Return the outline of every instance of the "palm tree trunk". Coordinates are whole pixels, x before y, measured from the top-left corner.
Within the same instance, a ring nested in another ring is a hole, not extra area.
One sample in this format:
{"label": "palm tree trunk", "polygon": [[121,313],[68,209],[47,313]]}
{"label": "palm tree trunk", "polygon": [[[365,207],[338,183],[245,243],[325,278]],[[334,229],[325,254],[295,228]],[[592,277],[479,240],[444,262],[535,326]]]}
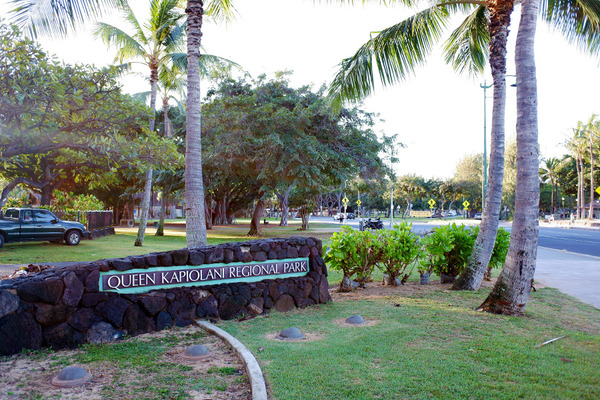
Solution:
{"label": "palm tree trunk", "polygon": [[490,63],[494,84],[493,114],[492,122],[488,189],[486,195],[486,202],[478,235],[471,255],[466,267],[453,284],[452,289],[457,290],[478,290],[485,274],[494,246],[498,227],[502,196],[502,188],[504,172],[505,129],[506,87],[505,77],[506,73],[506,46],[513,4],[512,0],[495,3],[497,7],[490,8],[490,17],[489,28],[491,37],[490,48]]}
{"label": "palm tree trunk", "polygon": [[159,220],[155,236],[164,236],[164,221],[165,219],[167,206],[168,202],[166,196],[167,189],[163,186],[162,194],[160,202],[160,213]]}
{"label": "palm tree trunk", "polygon": [[187,76],[187,103],[185,189],[186,219],[186,234],[188,248],[206,245],[207,241],[204,204],[204,193],[202,167],[201,124],[200,77],[199,63],[202,32],[203,6],[202,0],[188,0],[186,9],[187,19],[187,63],[188,67]]}
{"label": "palm tree trunk", "polygon": [[[151,197],[152,183],[152,178],[153,172],[150,166],[146,172],[145,190],[141,207],[140,223],[136,239],[134,246],[142,246],[145,236],[145,231],[147,223]],[[150,108],[149,131],[153,133],[155,126],[155,111],[157,92],[157,86],[158,76],[156,67],[151,67],[150,80],[151,85],[150,100]]]}
{"label": "palm tree trunk", "polygon": [[534,53],[535,30],[539,12],[540,0],[523,0],[515,51],[515,61],[517,80],[517,172],[515,212],[511,235],[511,241],[506,260],[501,273],[491,293],[480,306],[478,310],[507,315],[520,315],[526,305],[532,286],[536,263],[538,236],[539,188],[537,94],[536,71]]}
{"label": "palm tree trunk", "polygon": [[146,171],[145,184],[144,195],[142,201],[140,215],[140,222],[136,239],[133,246],[142,246],[143,244],[148,218],[148,213],[151,195],[152,185],[152,177],[153,171],[151,167]]}

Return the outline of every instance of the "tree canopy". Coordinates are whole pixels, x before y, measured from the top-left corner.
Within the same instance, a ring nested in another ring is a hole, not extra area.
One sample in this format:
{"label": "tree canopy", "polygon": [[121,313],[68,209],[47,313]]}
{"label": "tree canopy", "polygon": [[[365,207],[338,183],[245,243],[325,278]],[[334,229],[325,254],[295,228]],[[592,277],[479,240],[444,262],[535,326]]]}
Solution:
{"label": "tree canopy", "polygon": [[[118,71],[115,67],[98,69],[91,66],[61,64],[48,55],[34,42],[21,38],[19,30],[14,26],[0,25],[0,158],[4,164],[3,176],[8,183],[0,200],[1,205],[10,190],[20,183],[42,194],[42,204],[48,204],[53,190],[70,181],[87,181],[97,185],[110,181],[108,175],[123,167],[136,168],[150,164],[172,164],[180,161],[173,145],[150,133],[143,126],[148,117],[148,109],[141,103],[122,93],[117,82]],[[97,179],[101,174],[104,179]]]}

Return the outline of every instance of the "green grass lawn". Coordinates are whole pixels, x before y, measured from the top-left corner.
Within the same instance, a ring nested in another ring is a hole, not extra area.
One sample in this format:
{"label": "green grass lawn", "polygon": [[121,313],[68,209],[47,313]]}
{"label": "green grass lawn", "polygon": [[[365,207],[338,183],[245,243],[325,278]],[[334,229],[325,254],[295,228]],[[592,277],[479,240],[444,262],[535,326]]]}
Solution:
{"label": "green grass lawn", "polygon": [[[581,303],[551,288],[544,288],[533,294],[524,317],[506,317],[477,312],[473,309],[482,302],[490,289],[475,293],[468,292],[437,291],[413,295],[403,295],[401,287],[396,295],[373,299],[362,299],[358,296],[349,301],[340,301],[283,314],[279,313],[242,322],[224,321],[220,326],[243,342],[258,358],[275,399],[576,399],[600,399],[600,310]],[[285,342],[272,340],[269,336],[293,325],[314,339],[298,342]],[[343,326],[338,323],[353,314],[359,314],[375,324],[371,326]],[[568,337],[536,349],[537,344],[564,335]]]}
{"label": "green grass lawn", "polygon": [[[187,247],[185,235],[185,228],[169,227],[165,228],[165,236],[159,237],[155,236],[156,228],[152,227],[147,228],[143,246],[139,247],[134,246],[135,239],[137,234],[137,228],[129,228],[117,227],[115,235],[111,235],[94,240],[82,240],[78,246],[69,246],[47,242],[7,243],[0,250],[0,264],[49,264],[59,262],[82,261],[92,261],[108,258],[117,258],[148,253],[173,250]],[[299,231],[300,221],[291,220],[288,227],[281,227],[273,220],[269,225],[262,225],[262,238],[294,236],[311,236],[328,241],[331,234],[331,229],[338,227],[328,224],[319,223],[309,224],[309,231]],[[249,220],[238,220],[235,225],[225,226],[218,226],[208,231],[208,243],[212,244],[259,239],[259,237],[248,237],[249,225]]]}
{"label": "green grass lawn", "polygon": [[[473,311],[487,295],[490,289],[482,289],[478,292],[458,292],[445,290],[448,285],[423,288],[415,284],[419,275],[414,271],[407,286],[396,288],[384,295],[366,296],[370,291],[359,290],[354,294],[323,305],[241,321],[223,321],[220,326],[243,342],[261,363],[273,400],[348,399],[599,399],[600,394],[600,310],[582,303],[551,288],[543,288],[533,293],[522,317],[505,317]],[[184,229],[167,229],[165,237],[154,237],[154,228],[148,228],[144,247],[133,247],[137,229],[119,229],[117,234],[72,247],[47,243],[7,244],[0,251],[0,264],[21,263],[48,263],[62,261],[86,261],[181,248],[186,246]],[[263,226],[263,237],[306,235],[315,236],[327,242],[334,224],[313,224],[308,232],[297,231],[298,222],[293,220],[291,226],[283,228],[274,223]],[[248,221],[238,221],[238,225],[215,228],[209,232],[209,244],[248,240]],[[301,329],[310,340],[291,342],[274,341],[271,336],[292,325]],[[340,323],[353,314],[360,314],[369,322],[368,326],[346,326]],[[338,285],[342,274],[329,272],[330,286]],[[382,272],[376,271],[368,288],[377,287]],[[152,367],[166,376],[172,372],[169,365]],[[538,348],[534,345],[565,335],[563,339]]]}

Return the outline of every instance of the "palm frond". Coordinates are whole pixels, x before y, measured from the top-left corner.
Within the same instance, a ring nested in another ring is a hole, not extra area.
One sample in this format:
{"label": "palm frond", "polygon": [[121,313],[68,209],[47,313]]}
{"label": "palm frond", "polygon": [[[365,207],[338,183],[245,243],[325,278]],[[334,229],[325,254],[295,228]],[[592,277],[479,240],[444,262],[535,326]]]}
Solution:
{"label": "palm frond", "polygon": [[596,0],[542,0],[541,10],[542,16],[556,31],[561,32],[570,43],[574,44],[581,49],[590,53],[595,56],[600,55],[600,1]]}
{"label": "palm frond", "polygon": [[445,58],[447,63],[452,65],[454,69],[460,73],[467,73],[473,75],[481,74],[486,66],[488,58],[490,37],[488,27],[487,8],[483,6],[479,6],[476,10],[469,15],[467,17],[458,28],[454,30],[444,45]]}
{"label": "palm frond", "polygon": [[[222,57],[208,54],[201,54],[199,62],[200,71],[203,76],[210,76],[216,73],[223,75],[223,71],[231,70],[232,69],[243,70],[241,66],[233,61]],[[167,56],[171,59],[172,65],[185,70],[187,69],[187,53],[174,53]]]}
{"label": "palm frond", "polygon": [[221,21],[228,22],[234,19],[237,12],[233,6],[231,0],[213,0],[205,2],[205,9],[204,14],[209,17],[216,21]]}
{"label": "palm frond", "polygon": [[106,11],[115,9],[123,4],[125,0],[66,0],[62,1],[48,0],[11,0],[9,3],[15,7],[9,13],[9,19],[20,27],[31,37],[35,38],[39,35],[61,36],[65,36],[71,31],[82,26],[86,22],[97,18],[105,13]]}
{"label": "palm frond", "polygon": [[101,39],[106,45],[114,45],[118,49],[116,59],[120,62],[139,57],[144,57],[146,52],[140,43],[127,33],[118,28],[106,23],[98,23],[96,28],[93,33],[93,35]]}
{"label": "palm frond", "polygon": [[376,36],[363,45],[353,56],[342,61],[339,70],[331,84],[329,93],[336,104],[344,100],[358,101],[371,94],[375,86],[375,73],[377,72],[381,83],[386,86],[402,81],[420,65],[424,63],[425,59],[430,53],[434,44],[439,40],[449,21],[450,15],[445,7],[433,6],[414,15],[396,25],[382,31]]}

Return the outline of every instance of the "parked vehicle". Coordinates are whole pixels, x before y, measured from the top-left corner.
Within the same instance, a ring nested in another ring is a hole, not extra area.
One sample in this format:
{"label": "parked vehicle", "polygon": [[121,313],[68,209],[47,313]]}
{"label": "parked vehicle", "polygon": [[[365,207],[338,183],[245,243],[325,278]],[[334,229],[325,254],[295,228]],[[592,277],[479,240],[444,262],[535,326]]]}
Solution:
{"label": "parked vehicle", "polygon": [[376,230],[383,229],[383,222],[378,218],[374,220],[370,218],[364,222],[363,230],[364,229],[369,229]]}
{"label": "parked vehicle", "polygon": [[68,245],[77,245],[87,234],[86,226],[78,222],[63,221],[56,217],[52,212],[43,209],[25,208],[8,208],[0,221],[0,248],[6,242],[44,241],[59,242],[63,241]]}
{"label": "parked vehicle", "polygon": [[474,216],[474,219],[479,220],[483,219],[482,218],[482,214],[481,212],[477,212]]}

